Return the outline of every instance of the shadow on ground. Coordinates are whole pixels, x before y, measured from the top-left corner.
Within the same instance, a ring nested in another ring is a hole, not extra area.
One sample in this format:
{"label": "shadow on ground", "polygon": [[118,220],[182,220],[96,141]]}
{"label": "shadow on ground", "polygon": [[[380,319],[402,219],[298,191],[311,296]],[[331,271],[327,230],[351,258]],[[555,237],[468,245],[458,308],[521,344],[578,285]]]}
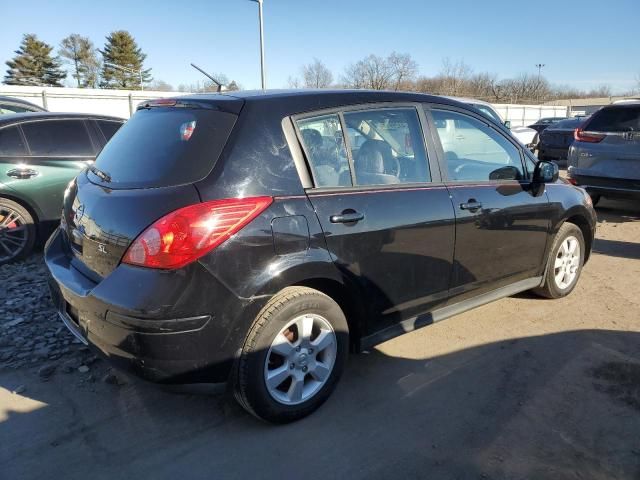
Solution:
{"label": "shadow on ground", "polygon": [[[410,359],[386,355],[378,350],[352,357],[344,377],[330,401],[311,417],[291,425],[274,427],[255,420],[232,402],[221,385],[169,390],[131,380],[125,387],[97,383],[91,388],[80,388],[72,384],[69,376],[55,375],[49,382],[32,384],[21,396],[0,390],[0,462],[4,478],[172,478],[428,478],[432,479],[515,478],[537,479],[600,478],[632,479],[640,477],[640,416],[636,407],[639,395],[640,333],[584,330],[511,340],[483,345],[434,358]],[[9,391],[15,387],[18,371],[0,375],[0,386]],[[429,344],[421,350],[428,356]]]}

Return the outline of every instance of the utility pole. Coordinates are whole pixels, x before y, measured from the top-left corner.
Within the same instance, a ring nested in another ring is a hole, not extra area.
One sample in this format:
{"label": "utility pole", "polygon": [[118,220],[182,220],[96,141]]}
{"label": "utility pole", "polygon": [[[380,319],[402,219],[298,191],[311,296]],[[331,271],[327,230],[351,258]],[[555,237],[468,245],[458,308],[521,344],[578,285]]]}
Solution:
{"label": "utility pole", "polygon": [[543,64],[540,63],[535,65],[535,66],[538,70],[538,83],[540,83],[541,73],[541,69],[547,65]]}
{"label": "utility pole", "polygon": [[536,87],[538,98],[538,103],[540,103],[540,87],[541,73],[541,69],[546,66],[545,65],[540,63],[535,65],[538,70],[537,84]]}
{"label": "utility pole", "polygon": [[259,21],[260,43],[260,49],[261,71],[261,87],[264,91],[266,88],[265,68],[264,47],[264,40],[263,17],[263,0],[250,0],[258,3],[259,11]]}

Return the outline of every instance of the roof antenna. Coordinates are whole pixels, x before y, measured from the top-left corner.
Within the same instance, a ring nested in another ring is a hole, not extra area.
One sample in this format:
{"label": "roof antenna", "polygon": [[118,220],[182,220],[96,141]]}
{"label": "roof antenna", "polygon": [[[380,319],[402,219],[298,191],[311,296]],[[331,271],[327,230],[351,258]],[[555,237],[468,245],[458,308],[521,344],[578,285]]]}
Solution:
{"label": "roof antenna", "polygon": [[190,64],[190,65],[211,80],[217,85],[217,93],[221,93],[223,85],[211,75],[193,63]]}

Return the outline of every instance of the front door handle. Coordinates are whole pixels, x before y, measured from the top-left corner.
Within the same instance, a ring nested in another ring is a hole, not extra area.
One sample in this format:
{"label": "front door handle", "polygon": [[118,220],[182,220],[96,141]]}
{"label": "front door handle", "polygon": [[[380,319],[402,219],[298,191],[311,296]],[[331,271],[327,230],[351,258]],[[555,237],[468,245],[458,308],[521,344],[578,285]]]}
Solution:
{"label": "front door handle", "polygon": [[467,202],[463,203],[460,204],[460,209],[464,210],[468,210],[472,212],[474,212],[482,208],[482,203],[477,201],[473,199],[471,199]]}
{"label": "front door handle", "polygon": [[36,170],[28,168],[16,168],[18,169],[13,169],[6,172],[7,176],[18,179],[28,179],[38,175],[39,172]]}
{"label": "front door handle", "polygon": [[346,211],[340,214],[330,216],[330,223],[354,223],[364,219],[364,214],[359,212],[351,211]]}

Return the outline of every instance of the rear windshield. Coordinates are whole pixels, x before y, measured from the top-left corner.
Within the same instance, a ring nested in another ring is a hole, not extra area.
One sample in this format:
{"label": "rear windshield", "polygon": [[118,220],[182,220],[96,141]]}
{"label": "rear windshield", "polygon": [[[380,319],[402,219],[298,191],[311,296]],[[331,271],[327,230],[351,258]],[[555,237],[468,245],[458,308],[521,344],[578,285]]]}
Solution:
{"label": "rear windshield", "polygon": [[159,107],[139,111],[117,131],[98,156],[94,165],[108,176],[102,179],[92,172],[89,173],[91,181],[112,188],[138,188],[165,187],[193,183],[206,177],[213,167],[226,143],[237,117],[233,114],[214,110],[167,107]]}
{"label": "rear windshield", "polygon": [[612,132],[619,132],[640,131],[640,106],[636,107],[617,107],[605,108],[597,112],[593,115],[592,120],[583,128],[589,131]]}
{"label": "rear windshield", "polygon": [[555,123],[548,128],[549,130],[572,129],[579,127],[581,123],[583,123],[584,119],[566,119],[568,120],[563,120]]}

